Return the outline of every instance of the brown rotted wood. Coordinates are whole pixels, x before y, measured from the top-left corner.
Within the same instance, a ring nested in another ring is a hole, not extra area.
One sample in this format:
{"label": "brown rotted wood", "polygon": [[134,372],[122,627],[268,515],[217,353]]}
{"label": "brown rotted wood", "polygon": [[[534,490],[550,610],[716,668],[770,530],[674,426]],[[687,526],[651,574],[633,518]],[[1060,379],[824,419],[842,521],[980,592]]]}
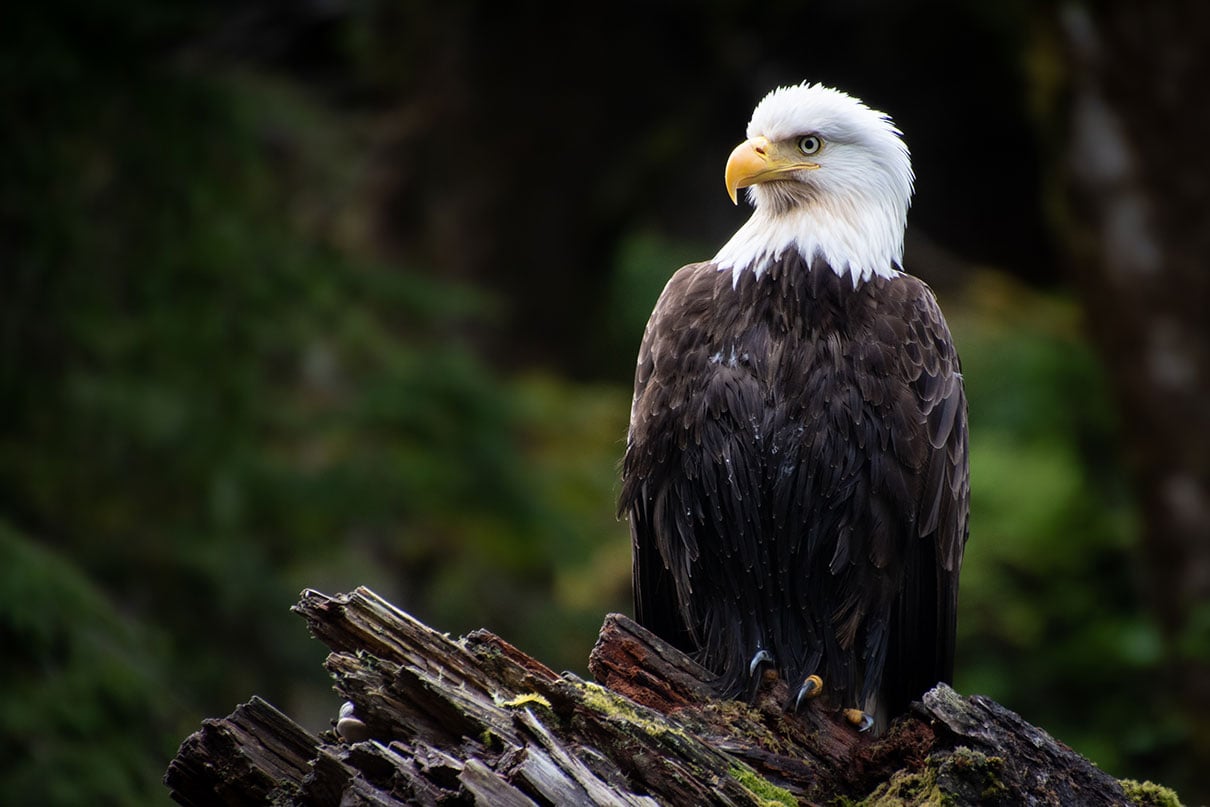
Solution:
{"label": "brown rotted wood", "polygon": [[315,757],[321,741],[261,698],[253,697],[251,701],[241,705],[224,720],[205,720],[201,729],[188,737],[166,772],[164,780],[178,802],[187,805],[229,804],[234,805],[267,803],[296,792],[309,772],[311,760]]}
{"label": "brown rotted wood", "polygon": [[1068,747],[1014,713],[983,696],[962,697],[949,687],[939,686],[930,691],[915,708],[916,715],[932,724],[938,737],[938,745],[949,750],[949,763],[959,766],[986,765],[985,783],[1002,794],[1004,804],[1039,805],[1125,805],[1131,803],[1120,782]]}
{"label": "brown rotted wood", "polygon": [[962,698],[947,687],[938,687],[878,741],[858,734],[822,699],[809,702],[799,714],[785,714],[786,685],[769,677],[753,705],[715,700],[710,672],[624,616],[607,616],[589,665],[599,684],[555,672],[486,630],[457,641],[430,628],[367,589],[334,597],[307,590],[295,608],[332,651],[326,663],[340,694],[352,702],[367,739],[349,743],[330,731],[316,738],[267,703],[255,698],[224,720],[209,720],[183,744],[164,781],[181,804],[434,805],[451,803],[492,805],[597,804],[642,807],[659,804],[686,805],[828,804],[840,795],[857,801],[871,796],[910,804],[944,800],[953,804],[1124,804],[1121,786],[1111,777],[1014,714],[983,698]]}

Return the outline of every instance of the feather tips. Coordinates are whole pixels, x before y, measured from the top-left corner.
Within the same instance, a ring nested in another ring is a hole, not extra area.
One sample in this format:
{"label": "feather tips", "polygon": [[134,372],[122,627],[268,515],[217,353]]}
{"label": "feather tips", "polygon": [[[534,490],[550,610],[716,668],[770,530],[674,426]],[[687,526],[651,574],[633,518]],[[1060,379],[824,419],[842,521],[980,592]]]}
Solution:
{"label": "feather tips", "polygon": [[[967,528],[966,421],[961,375],[944,321],[928,287],[910,276],[876,277],[856,287],[791,252],[762,274],[720,272],[714,264],[690,264],[674,276],[657,304],[640,352],[619,510],[630,519],[634,545],[636,610],[640,622],[692,646],[721,677],[727,695],[742,690],[749,660],[759,648],[771,651],[783,675],[793,682],[818,671],[844,706],[877,702],[901,710],[923,680],[945,680],[951,671],[957,572]],[[905,690],[885,683],[895,678],[915,682]]]}

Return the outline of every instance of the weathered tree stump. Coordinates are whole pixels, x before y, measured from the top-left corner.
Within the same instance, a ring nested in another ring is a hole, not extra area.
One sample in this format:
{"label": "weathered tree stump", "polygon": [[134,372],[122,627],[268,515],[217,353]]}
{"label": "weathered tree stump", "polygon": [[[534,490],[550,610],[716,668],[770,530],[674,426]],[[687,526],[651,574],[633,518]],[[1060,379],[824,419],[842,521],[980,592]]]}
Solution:
{"label": "weathered tree stump", "polygon": [[224,719],[208,721],[185,741],[164,778],[175,800],[184,805],[243,804],[353,805],[452,804],[509,805],[751,805],[808,804],[1107,805],[1177,803],[1169,790],[1117,780],[1008,710],[983,697],[963,698],[946,686],[936,687],[882,738],[860,736],[820,699],[793,716],[784,713],[785,684],[769,678],[753,706],[714,698],[711,673],[624,616],[608,615],[589,663],[596,683],[553,671],[486,630],[455,641],[406,614],[363,587],[350,594],[331,596],[307,590],[295,609],[331,651],[326,663],[339,693],[354,704],[356,721],[343,738],[332,730],[315,737],[258,697]]}

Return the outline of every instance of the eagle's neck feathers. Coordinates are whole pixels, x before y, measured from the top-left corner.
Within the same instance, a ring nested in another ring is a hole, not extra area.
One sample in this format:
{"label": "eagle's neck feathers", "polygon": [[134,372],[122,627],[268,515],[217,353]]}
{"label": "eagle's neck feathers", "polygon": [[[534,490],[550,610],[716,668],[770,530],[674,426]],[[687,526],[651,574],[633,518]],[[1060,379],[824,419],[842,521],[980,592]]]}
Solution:
{"label": "eagle's neck feathers", "polygon": [[720,250],[713,260],[719,271],[731,271],[736,284],[744,271],[753,271],[758,278],[789,250],[796,250],[810,267],[819,258],[841,277],[850,276],[854,286],[874,276],[892,278],[901,272],[907,205],[888,194],[882,198],[829,196],[804,199],[785,200],[761,193],[772,189],[768,187],[752,188],[757,206],[752,216]]}

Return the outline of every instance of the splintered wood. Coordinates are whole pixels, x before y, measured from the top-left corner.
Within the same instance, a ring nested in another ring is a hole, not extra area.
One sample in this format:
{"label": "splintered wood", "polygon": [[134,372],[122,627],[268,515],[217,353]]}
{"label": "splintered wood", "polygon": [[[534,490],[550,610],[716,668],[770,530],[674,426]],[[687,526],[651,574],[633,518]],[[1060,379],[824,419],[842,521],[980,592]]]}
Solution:
{"label": "splintered wood", "polygon": [[839,796],[857,800],[882,795],[924,804],[931,794],[954,804],[1123,804],[1129,802],[1117,781],[1024,720],[985,698],[962,698],[947,686],[936,687],[881,739],[860,736],[822,699],[812,700],[796,714],[785,713],[786,685],[770,676],[752,705],[715,699],[712,674],[623,615],[608,615],[588,664],[596,682],[553,671],[495,635],[481,630],[457,640],[435,631],[367,589],[332,597],[308,589],[294,609],[331,651],[326,663],[339,694],[351,703],[356,735],[345,739],[332,730],[315,737],[262,699],[254,698],[225,719],[208,721],[184,742],[164,777],[174,799],[184,805],[243,804],[355,805],[730,805],[829,804]]}

